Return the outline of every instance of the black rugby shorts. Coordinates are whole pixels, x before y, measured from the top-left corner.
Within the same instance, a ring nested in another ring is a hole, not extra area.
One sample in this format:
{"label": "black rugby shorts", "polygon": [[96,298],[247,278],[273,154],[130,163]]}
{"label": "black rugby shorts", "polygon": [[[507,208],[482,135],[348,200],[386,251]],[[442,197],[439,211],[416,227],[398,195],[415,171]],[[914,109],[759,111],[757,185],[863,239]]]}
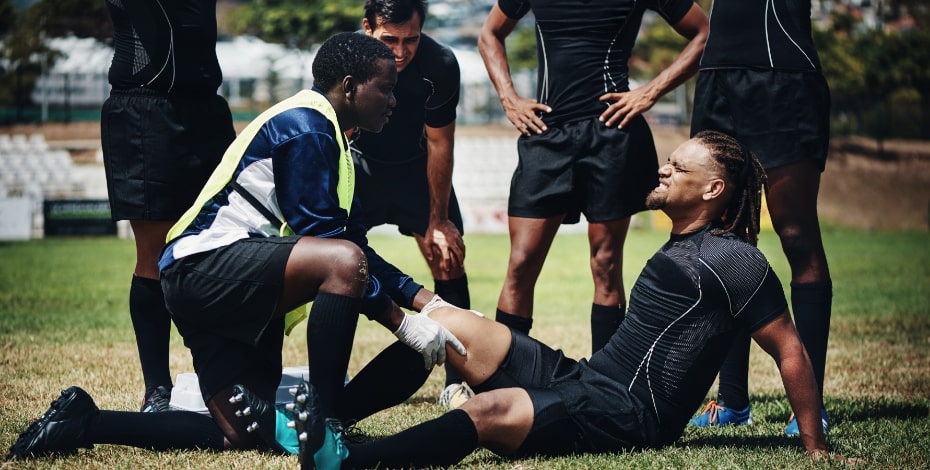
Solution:
{"label": "black rugby shorts", "polygon": [[657,156],[652,134],[644,118],[640,115],[623,129],[608,128],[595,117],[552,126],[542,135],[521,136],[518,141],[519,162],[512,179],[508,207],[508,216],[531,218],[544,218],[566,214],[565,223],[577,223],[581,212],[590,222],[604,222],[622,219],[645,209],[645,197],[657,184]]}
{"label": "black rugby shorts", "polygon": [[[426,156],[401,163],[384,163],[365,158],[357,152],[353,151],[356,170],[356,194],[362,207],[363,219],[367,229],[385,224],[396,225],[400,233],[409,236],[413,234],[425,235],[429,223],[430,205],[430,196],[426,168],[427,160]],[[455,192],[453,187],[449,195],[448,218],[464,235],[463,220]]]}
{"label": "black rugby shorts", "polygon": [[293,247],[299,236],[245,239],[209,252],[191,255],[176,261],[160,273],[167,306],[186,346],[190,349],[203,396],[205,401],[222,389],[236,383],[242,383],[266,399],[273,399],[281,374],[281,349],[283,345],[283,317],[272,318],[283,288],[286,263]]}
{"label": "black rugby shorts", "polygon": [[[516,452],[515,456],[614,452],[644,445],[653,440],[652,431],[654,427],[643,422],[646,412],[641,402],[627,391],[627,387],[591,369],[586,363],[565,357],[563,353],[521,333],[513,332],[511,348],[495,376],[490,379],[501,386],[519,386],[525,388],[534,404],[534,425],[526,440]],[[474,390],[485,391],[480,383]]]}
{"label": "black rugby shorts", "polygon": [[829,148],[830,95],[828,85],[820,72],[793,72],[738,69],[701,70],[697,81],[691,130],[692,135],[702,130],[714,130],[729,134],[751,149],[759,159],[765,169],[772,169],[809,158],[823,171]]}
{"label": "black rugby shorts", "polygon": [[236,135],[227,103],[222,97],[215,95],[200,98],[170,97],[146,90],[114,91],[103,105],[101,119],[101,138],[112,220],[176,220],[190,207]]}

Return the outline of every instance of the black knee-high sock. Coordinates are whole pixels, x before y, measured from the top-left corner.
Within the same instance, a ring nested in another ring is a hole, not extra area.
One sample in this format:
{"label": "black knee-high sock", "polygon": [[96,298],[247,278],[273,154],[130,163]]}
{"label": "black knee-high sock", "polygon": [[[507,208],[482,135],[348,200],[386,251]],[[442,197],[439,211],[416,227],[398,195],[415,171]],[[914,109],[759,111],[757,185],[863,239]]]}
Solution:
{"label": "black knee-high sock", "polygon": [[605,306],[592,303],[590,321],[592,341],[592,354],[603,348],[609,341],[612,336],[616,331],[625,317],[625,305],[611,306]]}
{"label": "black knee-high sock", "polygon": [[[466,309],[470,309],[470,297],[468,287],[467,274],[459,278],[448,280],[434,280],[434,292],[446,301],[460,308]],[[444,367],[446,376],[445,386],[463,382],[463,377],[452,367],[447,362]]]}
{"label": "black knee-high sock", "polygon": [[720,370],[719,379],[718,401],[721,405],[736,410],[741,410],[749,406],[748,385],[749,354],[751,343],[751,338],[747,331],[741,329],[737,334]]}
{"label": "black knee-high sock", "polygon": [[399,342],[395,342],[380,353],[360,371],[351,380],[345,388],[338,404],[336,417],[343,420],[361,420],[377,412],[402,403],[420,389],[432,372],[424,368],[422,355],[411,348]]}
{"label": "black knee-high sock", "polygon": [[159,280],[133,276],[129,296],[129,305],[131,318],[136,339],[143,377],[147,393],[159,386],[172,387],[172,383],[169,366],[169,347],[171,323],[171,317],[165,305],[164,298]]}
{"label": "black knee-high sock", "polygon": [[516,331],[518,331],[528,335],[533,323],[533,319],[520,317],[501,310],[497,308],[495,320],[505,325]]}
{"label": "black knee-high sock", "polygon": [[459,384],[465,381],[460,373],[453,367],[447,362],[444,364],[445,378],[445,387],[454,384]]}
{"label": "black knee-high sock", "polygon": [[375,468],[376,466],[384,468],[439,467],[450,466],[460,461],[477,448],[478,437],[476,427],[464,410],[456,409],[434,419],[408,429],[392,436],[369,443],[357,444],[348,444],[349,456],[343,464],[343,468]]}
{"label": "black knee-high sock", "polygon": [[448,280],[434,280],[434,292],[447,302],[460,308],[466,309],[470,309],[470,299],[467,276],[463,274],[460,278]]}
{"label": "black knee-high sock", "polygon": [[319,292],[314,300],[309,313],[307,328],[307,344],[309,363],[309,381],[315,388],[318,393],[324,416],[334,416],[343,390],[345,376],[348,366],[358,319],[359,299],[331,293]]}
{"label": "black knee-high sock", "polygon": [[832,281],[828,280],[824,282],[808,283],[791,283],[791,300],[795,323],[800,337],[810,358],[816,380],[822,396],[823,392],[826,360],[832,305]]}
{"label": "black knee-high sock", "polygon": [[224,450],[224,434],[209,416],[187,411],[172,411],[160,413],[144,413],[102,410],[89,424],[85,435],[92,444],[115,444],[162,451],[167,450],[193,450],[198,449],[220,451]]}

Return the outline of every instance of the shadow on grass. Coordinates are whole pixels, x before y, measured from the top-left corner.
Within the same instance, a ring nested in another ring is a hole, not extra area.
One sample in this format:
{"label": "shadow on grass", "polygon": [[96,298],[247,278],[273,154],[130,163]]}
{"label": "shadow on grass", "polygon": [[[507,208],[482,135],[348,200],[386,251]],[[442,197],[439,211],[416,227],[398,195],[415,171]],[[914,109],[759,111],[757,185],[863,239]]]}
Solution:
{"label": "shadow on grass", "polygon": [[787,447],[797,446],[799,442],[797,438],[793,438],[783,435],[762,436],[758,435],[730,435],[709,434],[705,435],[691,435],[686,442],[680,441],[673,445],[674,447],[695,449],[706,448],[720,448],[727,447],[742,448],[765,449],[779,449]]}
{"label": "shadow on grass", "polygon": [[[880,419],[894,419],[901,420],[924,419],[930,416],[930,406],[927,401],[913,400],[890,399],[885,397],[832,397],[828,395],[825,400],[825,405],[832,424],[839,424],[845,421],[853,422]],[[753,394],[750,399],[753,409],[753,416],[765,417],[769,416],[773,418],[783,410],[788,410],[789,405],[786,397],[782,394]]]}

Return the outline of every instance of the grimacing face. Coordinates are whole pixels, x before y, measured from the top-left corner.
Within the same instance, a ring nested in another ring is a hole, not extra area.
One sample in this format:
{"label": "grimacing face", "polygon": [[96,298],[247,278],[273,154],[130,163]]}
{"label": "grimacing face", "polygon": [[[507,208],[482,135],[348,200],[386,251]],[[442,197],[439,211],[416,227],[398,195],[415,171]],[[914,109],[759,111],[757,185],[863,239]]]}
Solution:
{"label": "grimacing face", "polygon": [[712,166],[710,152],[700,141],[692,139],[680,145],[669,157],[667,163],[659,168],[659,184],[647,195],[646,204],[649,209],[664,209],[684,207],[700,201],[706,191],[711,180],[718,177]]}
{"label": "grimacing face", "polygon": [[394,55],[398,73],[402,72],[413,59],[419,46],[421,34],[421,20],[418,13],[414,12],[411,18],[403,23],[385,23],[382,18],[377,18],[377,25],[371,25],[367,19],[363,19],[363,28],[366,34],[380,41],[389,47]]}
{"label": "grimacing face", "polygon": [[359,83],[356,86],[354,101],[356,112],[357,126],[362,129],[373,132],[380,132],[391,116],[392,110],[397,104],[393,91],[397,81],[397,68],[392,60],[385,58],[377,59],[376,73],[368,81]]}

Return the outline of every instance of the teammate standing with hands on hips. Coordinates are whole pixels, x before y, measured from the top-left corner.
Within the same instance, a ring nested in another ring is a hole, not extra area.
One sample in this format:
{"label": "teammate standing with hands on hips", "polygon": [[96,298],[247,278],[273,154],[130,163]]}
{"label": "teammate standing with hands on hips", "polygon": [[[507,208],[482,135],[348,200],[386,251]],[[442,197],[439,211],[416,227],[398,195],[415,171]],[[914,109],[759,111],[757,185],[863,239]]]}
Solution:
{"label": "teammate standing with hands on hips", "polygon": [[[587,219],[594,293],[591,309],[592,351],[603,347],[624,318],[626,304],[622,273],[622,253],[631,215],[645,209],[643,200],[656,183],[657,156],[650,128],[642,116],[658,99],[694,75],[707,33],[707,16],[692,0],[610,1],[560,0],[499,0],[487,17],[479,37],[479,49],[508,119],[521,132],[518,145],[519,162],[512,179],[508,208],[511,249],[507,271],[497,306],[496,320],[526,334],[532,326],[535,285],[560,223],[577,223],[582,212]],[[635,90],[629,90],[628,61],[646,8],[658,12],[688,43],[675,60],[652,80]],[[519,96],[513,86],[505,49],[505,39],[531,9],[535,17],[538,58],[537,100]]]}
{"label": "teammate standing with hands on hips", "polygon": [[222,77],[215,50],[217,32],[215,0],[186,0],[167,2],[156,0],[123,1],[107,0],[106,4],[113,24],[115,53],[108,73],[112,91],[103,106],[101,117],[101,139],[112,219],[129,220],[136,246],[136,261],[129,294],[129,307],[146,389],[141,411],[167,411],[173,382],[169,366],[169,347],[171,319],[162,294],[157,263],[168,230],[192,203],[236,134],[227,102],[217,93]]}
{"label": "teammate standing with hands on hips", "polygon": [[[830,109],[830,95],[811,36],[810,2],[770,2],[758,0],[715,0],[712,5],[709,37],[701,62],[701,69],[697,82],[691,133],[714,129],[733,135],[758,156],[768,175],[766,200],[772,221],[791,269],[791,304],[798,331],[811,360],[821,395],[823,391],[832,299],[832,284],[820,230],[817,207],[820,179],[828,153]],[[691,423],[698,426],[750,424],[751,420],[748,386],[750,340],[747,333],[735,342],[721,369],[718,394]],[[792,415],[785,431],[787,435],[798,435],[798,426]],[[828,426],[828,415],[821,403],[822,424],[825,432]]]}

